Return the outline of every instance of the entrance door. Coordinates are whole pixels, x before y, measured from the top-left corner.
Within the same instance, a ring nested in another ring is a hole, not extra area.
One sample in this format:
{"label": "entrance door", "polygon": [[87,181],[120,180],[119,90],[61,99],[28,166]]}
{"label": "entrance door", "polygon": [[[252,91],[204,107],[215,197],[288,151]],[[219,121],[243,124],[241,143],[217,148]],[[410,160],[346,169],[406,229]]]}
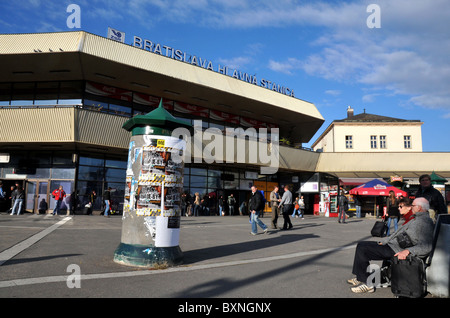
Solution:
{"label": "entrance door", "polygon": [[27,181],[26,188],[26,200],[25,207],[26,211],[31,211],[29,212],[35,213],[36,190],[37,183],[36,181]]}
{"label": "entrance door", "polygon": [[[26,192],[26,207],[25,205],[26,210],[35,213],[40,213],[39,208],[44,199],[45,206],[48,206],[48,181],[27,181]],[[47,208],[44,208],[42,212],[46,213]]]}

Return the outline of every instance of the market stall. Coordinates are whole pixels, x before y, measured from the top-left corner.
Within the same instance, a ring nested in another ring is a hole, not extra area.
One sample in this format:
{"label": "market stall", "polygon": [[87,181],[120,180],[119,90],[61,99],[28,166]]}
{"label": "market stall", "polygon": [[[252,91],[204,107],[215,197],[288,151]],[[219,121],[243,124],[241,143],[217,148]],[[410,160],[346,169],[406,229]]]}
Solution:
{"label": "market stall", "polygon": [[396,197],[404,196],[405,198],[408,194],[406,192],[391,185],[381,180],[377,179],[373,179],[373,180],[352,189],[348,192],[352,195],[367,196],[375,197],[374,204],[374,215],[378,216],[377,202],[376,198],[389,196],[389,191],[394,191]]}

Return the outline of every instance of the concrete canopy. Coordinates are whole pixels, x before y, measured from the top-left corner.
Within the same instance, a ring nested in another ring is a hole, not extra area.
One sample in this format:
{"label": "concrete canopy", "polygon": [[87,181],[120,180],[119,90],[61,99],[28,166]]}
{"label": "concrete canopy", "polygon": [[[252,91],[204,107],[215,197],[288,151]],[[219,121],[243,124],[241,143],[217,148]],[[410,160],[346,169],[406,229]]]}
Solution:
{"label": "concrete canopy", "polygon": [[192,104],[238,115],[278,125],[280,129],[280,136],[289,138],[292,142],[308,143],[325,120],[314,105],[314,104],[286,95],[200,67],[166,57],[82,31],[71,32],[28,34],[0,34],[0,61],[2,65],[2,82],[54,81],[61,80],[86,80]]}

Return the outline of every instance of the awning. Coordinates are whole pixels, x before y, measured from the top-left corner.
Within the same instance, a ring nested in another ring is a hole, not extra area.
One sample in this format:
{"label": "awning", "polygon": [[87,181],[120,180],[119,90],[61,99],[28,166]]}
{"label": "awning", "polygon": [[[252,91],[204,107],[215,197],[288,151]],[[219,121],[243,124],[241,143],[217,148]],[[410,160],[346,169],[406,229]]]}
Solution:
{"label": "awning", "polygon": [[402,196],[406,197],[408,194],[404,191],[397,188],[383,181],[377,180],[376,178],[349,191],[349,193],[353,195],[374,196],[389,196],[389,192],[392,191],[394,192],[396,197]]}
{"label": "awning", "polygon": [[[341,186],[358,185],[364,184],[372,180],[374,179],[372,178],[341,178],[339,179],[339,183]],[[380,178],[378,178],[378,180],[383,180]]]}

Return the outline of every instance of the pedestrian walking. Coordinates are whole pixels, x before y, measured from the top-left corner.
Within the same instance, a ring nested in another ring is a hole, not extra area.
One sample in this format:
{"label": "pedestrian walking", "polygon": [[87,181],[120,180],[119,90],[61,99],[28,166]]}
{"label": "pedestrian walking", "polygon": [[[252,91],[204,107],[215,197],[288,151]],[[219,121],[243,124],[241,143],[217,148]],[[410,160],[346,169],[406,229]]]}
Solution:
{"label": "pedestrian walking", "polygon": [[224,212],[224,200],[222,195],[221,194],[218,201],[219,211],[219,216],[223,216],[225,215]]}
{"label": "pedestrian walking", "polygon": [[249,211],[251,214],[251,228],[252,226],[251,234],[256,236],[257,232],[257,226],[259,226],[263,229],[264,233],[267,233],[268,229],[268,228],[259,218],[259,217],[262,212],[264,208],[264,201],[262,197],[261,191],[257,191],[257,187],[252,185],[251,189],[252,193],[249,202]]}
{"label": "pedestrian walking", "polygon": [[294,217],[298,217],[297,213],[300,214],[299,197],[296,197],[296,198],[293,204],[294,205],[294,209],[292,215],[290,216]]}
{"label": "pedestrian walking", "polygon": [[110,209],[111,190],[111,187],[108,187],[105,191],[103,195],[103,197],[105,205],[104,215],[105,217],[109,217],[109,215],[108,213]]}
{"label": "pedestrian walking", "polygon": [[227,201],[229,209],[229,215],[234,215],[234,210],[236,201],[234,197],[233,193],[231,193],[230,196],[229,196]]}
{"label": "pedestrian walking", "polygon": [[14,207],[16,191],[14,190],[16,189],[15,186],[12,186],[10,187],[11,193],[9,198],[11,202],[10,209],[9,208],[8,213],[11,212],[12,214],[13,207]]}
{"label": "pedestrian walking", "polygon": [[11,215],[17,214],[18,215],[21,213],[24,199],[25,198],[25,194],[22,188],[22,186],[18,185],[14,191],[15,192],[13,196],[14,196],[15,200],[14,201],[14,205],[12,210]]}
{"label": "pedestrian walking", "polygon": [[[342,223],[346,223],[345,221],[346,213],[348,210],[348,200],[346,196],[342,194],[342,192],[341,193],[338,198],[339,210],[338,219],[338,223],[341,223],[341,217],[342,219]],[[344,190],[340,190],[342,191]]]}
{"label": "pedestrian walking", "polygon": [[194,209],[193,214],[194,216],[198,216],[199,215],[200,205],[201,201],[200,196],[198,192],[197,192],[193,195],[195,195],[194,204]]}
{"label": "pedestrian walking", "polygon": [[284,191],[280,204],[282,211],[284,222],[282,230],[288,230],[292,228],[293,226],[290,219],[290,215],[292,212],[294,208],[292,194],[290,190],[289,191],[289,186],[286,185],[284,188],[285,191]]}
{"label": "pedestrian walking", "polygon": [[96,191],[95,190],[91,190],[93,191],[89,194],[89,200],[87,204],[85,205],[86,215],[92,215],[94,204],[97,197]]}
{"label": "pedestrian walking", "polygon": [[304,197],[302,196],[301,196],[298,202],[299,206],[300,215],[299,216],[300,218],[304,219],[305,205],[304,201]]}
{"label": "pedestrian walking", "polygon": [[277,229],[278,212],[279,208],[280,196],[278,192],[279,191],[279,187],[278,186],[274,186],[274,188],[272,192],[270,194],[270,199],[272,211],[271,218],[271,228],[273,229]]}

